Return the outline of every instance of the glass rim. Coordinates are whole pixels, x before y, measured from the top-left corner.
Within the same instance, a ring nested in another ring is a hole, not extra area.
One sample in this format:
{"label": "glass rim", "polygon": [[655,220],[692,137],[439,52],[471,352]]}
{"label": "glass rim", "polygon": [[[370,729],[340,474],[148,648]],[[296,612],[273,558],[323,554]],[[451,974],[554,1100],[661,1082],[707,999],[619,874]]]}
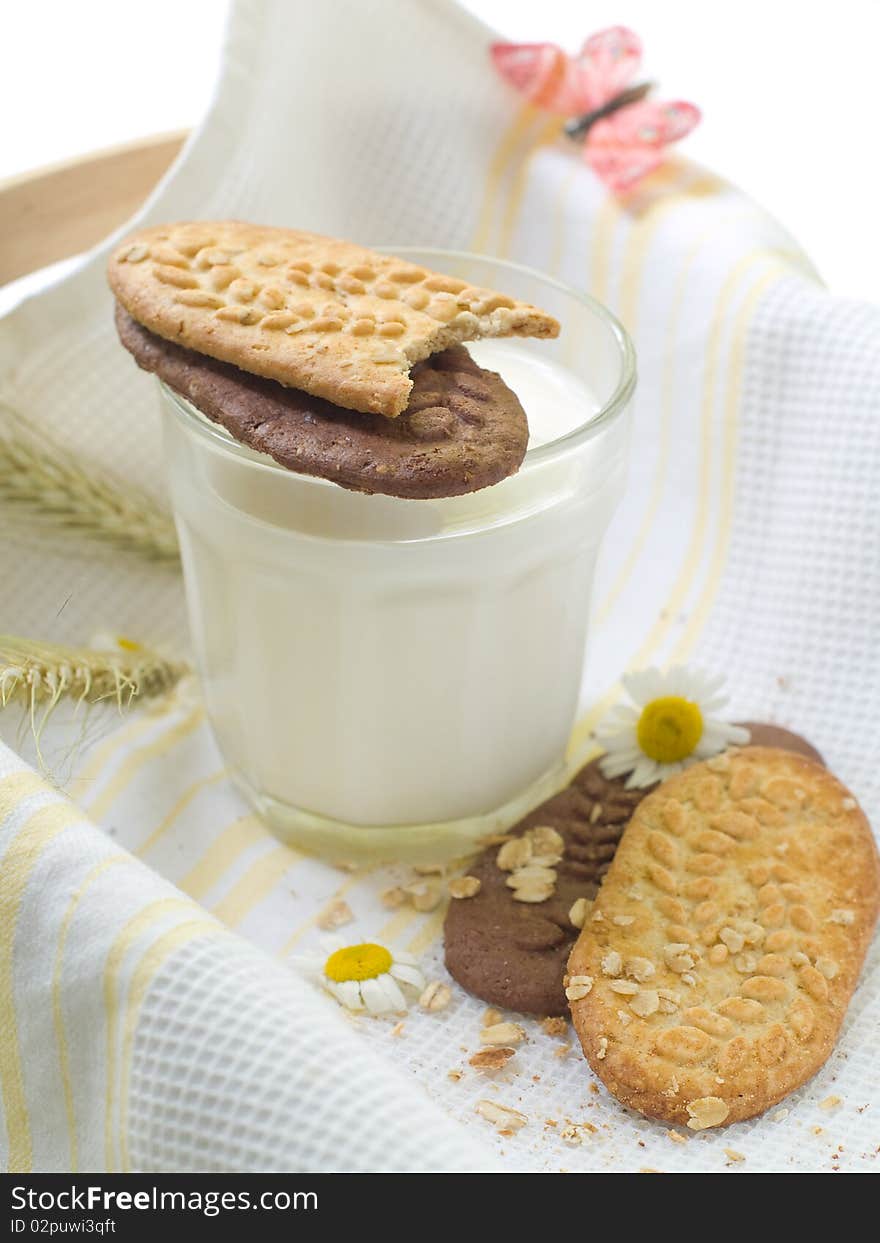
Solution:
{"label": "glass rim", "polygon": [[[488,262],[528,276],[556,289],[588,309],[608,330],[617,348],[619,367],[618,382],[609,398],[585,420],[559,437],[527,450],[518,474],[531,466],[553,460],[592,438],[615,420],[626,408],[635,390],[637,375],[635,350],[629,334],[614,314],[596,298],[528,265],[478,252],[435,247],[383,245],[371,247],[377,252],[407,258],[419,255],[438,260],[438,267],[445,261],[471,261]],[[226,428],[212,420],[186,398],[157,377],[160,388],[198,433],[205,436],[236,456],[243,457],[252,464],[312,483],[335,486],[331,480],[290,470],[270,457],[239,442]]]}

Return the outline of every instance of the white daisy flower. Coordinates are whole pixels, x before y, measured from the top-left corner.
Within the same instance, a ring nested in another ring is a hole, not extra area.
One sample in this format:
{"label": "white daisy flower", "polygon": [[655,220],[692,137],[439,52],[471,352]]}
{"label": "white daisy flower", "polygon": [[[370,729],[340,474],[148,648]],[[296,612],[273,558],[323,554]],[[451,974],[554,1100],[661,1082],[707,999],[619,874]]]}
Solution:
{"label": "white daisy flower", "polygon": [[665,672],[652,668],[625,675],[621,680],[635,706],[626,704],[615,707],[597,731],[597,737],[606,752],[599,763],[605,777],[613,778],[628,773],[627,788],[644,788],[662,780],[699,761],[720,753],[731,745],[747,745],[750,736],[748,730],[718,718],[715,714],[724,709],[728,697],[723,691],[724,677],[676,665]]}
{"label": "white daisy flower", "polygon": [[93,635],[90,642],[90,647],[98,651],[129,652],[143,651],[143,645],[137,641],[123,635],[118,635],[102,630]]}
{"label": "white daisy flower", "polygon": [[403,989],[407,987],[419,993],[425,988],[425,981],[415,957],[403,952],[393,953],[383,946],[368,942],[335,949],[323,963],[318,972],[320,983],[341,1005],[353,1011],[364,1011],[373,1015],[406,1012],[407,1004]]}

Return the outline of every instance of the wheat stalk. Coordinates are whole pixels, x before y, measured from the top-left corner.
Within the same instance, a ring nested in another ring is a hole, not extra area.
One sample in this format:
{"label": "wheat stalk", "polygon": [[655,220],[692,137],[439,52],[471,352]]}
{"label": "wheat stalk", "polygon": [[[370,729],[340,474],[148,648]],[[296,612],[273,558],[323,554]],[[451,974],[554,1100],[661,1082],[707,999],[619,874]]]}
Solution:
{"label": "wheat stalk", "polygon": [[5,404],[0,403],[3,419],[0,428],[0,504],[6,504],[50,518],[58,527],[112,542],[153,559],[178,560],[179,551],[172,519],[154,500],[131,485],[118,483],[107,474],[87,466],[74,455],[55,444],[41,432],[39,438],[22,417]]}
{"label": "wheat stalk", "polygon": [[135,699],[153,698],[173,688],[189,669],[184,663],[170,661],[150,649],[124,639],[117,641],[114,650],[61,645],[8,635],[0,635],[0,707],[18,703],[27,710],[37,744],[49,716],[62,698],[69,697],[79,705],[111,700],[122,710]]}
{"label": "wheat stalk", "polygon": [[25,709],[41,769],[47,770],[41,750],[41,736],[50,717],[63,698],[74,700],[75,708],[110,701],[123,711],[133,700],[152,698],[172,689],[189,670],[185,664],[168,660],[150,649],[126,639],[109,639],[111,646],[90,648],[63,645],[0,634],[0,707],[17,704]]}

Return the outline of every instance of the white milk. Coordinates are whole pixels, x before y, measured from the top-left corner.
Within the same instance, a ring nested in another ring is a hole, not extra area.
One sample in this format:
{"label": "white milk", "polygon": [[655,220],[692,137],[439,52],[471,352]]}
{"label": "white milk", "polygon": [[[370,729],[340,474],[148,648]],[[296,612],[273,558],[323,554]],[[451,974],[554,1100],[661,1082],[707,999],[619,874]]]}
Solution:
{"label": "white milk", "polygon": [[281,837],[345,857],[382,854],[401,857],[463,849],[478,833],[507,822],[558,775],[575,712],[584,657],[594,565],[600,542],[623,485],[628,403],[635,382],[632,350],[622,330],[598,304],[532,271],[485,257],[426,251],[398,252],[415,261],[542,306],[562,322],[562,335],[554,341],[485,341],[469,347],[479,363],[500,372],[526,408],[531,430],[530,450],[518,475],[469,496],[436,501],[367,496],[289,472],[241,445],[163,388],[169,480],[181,544],[193,641],[210,718],[220,747],[238,784]]}
{"label": "white milk", "polygon": [[518,477],[471,496],[441,501],[410,501],[364,496],[286,472],[244,449],[167,394],[176,411],[167,424],[172,489],[181,543],[193,637],[211,721],[222,753],[242,784],[265,809],[295,809],[354,826],[420,825],[482,816],[505,804],[561,762],[573,720],[580,681],[595,555],[622,482],[623,432],[615,425],[570,452],[531,464],[532,447],[550,443],[596,414],[597,402],[580,380],[553,362],[537,361],[529,349],[502,342],[473,347],[477,361],[500,371],[527,409],[532,435],[530,456]]}
{"label": "white milk", "polygon": [[570,370],[542,357],[535,348],[504,340],[485,340],[468,344],[468,352],[481,367],[499,372],[507,385],[516,393],[529,418],[529,450],[558,439],[597,413],[601,404],[592,390]]}

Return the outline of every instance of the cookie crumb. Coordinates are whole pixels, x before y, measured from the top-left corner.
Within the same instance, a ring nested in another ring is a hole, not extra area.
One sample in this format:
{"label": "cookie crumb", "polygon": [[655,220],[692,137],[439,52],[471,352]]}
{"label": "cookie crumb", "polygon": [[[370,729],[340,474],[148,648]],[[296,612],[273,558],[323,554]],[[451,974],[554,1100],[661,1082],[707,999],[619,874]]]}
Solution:
{"label": "cookie crumb", "polygon": [[499,1010],[490,1007],[486,1009],[482,1016],[481,1025],[484,1027],[492,1026],[499,1023],[503,1020],[503,1015]]}
{"label": "cookie crumb", "polygon": [[404,889],[398,886],[395,886],[384,891],[381,895],[380,900],[383,906],[387,909],[398,909],[406,904],[408,900],[408,896]]}
{"label": "cookie crumb", "polygon": [[569,911],[569,920],[573,927],[577,929],[583,928],[590,910],[592,906],[592,902],[586,898],[582,897],[577,899],[572,905]]}
{"label": "cookie crumb", "polygon": [[548,1036],[561,1038],[566,1036],[568,1031],[568,1022],[563,1016],[550,1016],[543,1019],[542,1024],[542,1029]]}
{"label": "cookie crumb", "polygon": [[448,888],[450,895],[453,899],[468,899],[474,897],[480,892],[481,886],[481,881],[476,877],[467,874],[466,876],[454,878],[448,882]]}
{"label": "cookie crumb", "polygon": [[475,1112],[494,1125],[502,1135],[512,1135],[528,1123],[528,1117],[516,1110],[482,1098],[475,1104]]}
{"label": "cookie crumb", "polygon": [[551,868],[533,868],[529,867],[515,871],[508,880],[507,884],[513,891],[511,896],[514,901],[522,903],[537,904],[547,901],[555,892],[556,872]]}
{"label": "cookie crumb", "polygon": [[839,966],[835,961],[829,958],[820,956],[815,961],[815,967],[826,979],[833,980],[839,972]]}
{"label": "cookie crumb", "polygon": [[568,1042],[559,1047],[554,1053],[554,1057],[561,1060],[567,1057],[572,1048],[572,1044]]}
{"label": "cookie crumb", "polygon": [[600,964],[603,974],[612,977],[616,977],[621,974],[623,967],[623,963],[622,956],[616,951],[610,950],[601,959]]}
{"label": "cookie crumb", "polygon": [[501,1046],[479,1051],[469,1058],[469,1064],[476,1069],[483,1071],[502,1069],[511,1058],[515,1056],[516,1050],[510,1047]]}
{"label": "cookie crumb", "polygon": [[502,871],[514,872],[523,868],[529,863],[532,853],[532,846],[530,840],[524,836],[506,841],[499,850],[496,856],[496,865]]}
{"label": "cookie crumb", "polygon": [[409,898],[414,909],[420,912],[429,912],[435,909],[440,903],[442,899],[442,894],[436,882],[426,881],[420,881],[405,887],[405,891]]}
{"label": "cookie crumb", "polygon": [[486,1045],[501,1046],[517,1044],[522,1042],[526,1035],[525,1030],[520,1025],[510,1022],[502,1022],[481,1028],[480,1043]]}
{"label": "cookie crumb", "polygon": [[835,1108],[842,1103],[842,1098],[837,1095],[830,1095],[819,1103],[819,1108],[825,1111],[829,1111]]}
{"label": "cookie crumb", "polygon": [[463,1072],[454,1069],[447,1072],[447,1078],[451,1081],[457,1083],[463,1078]]}
{"label": "cookie crumb", "polygon": [[790,1110],[787,1108],[782,1108],[773,1113],[771,1120],[776,1123],[783,1121],[787,1117],[789,1116]]}
{"label": "cookie crumb", "polygon": [[447,1007],[451,1001],[452,995],[450,987],[442,982],[434,981],[429,983],[419,997],[419,1004],[422,1009],[429,1012],[437,1012]]}
{"label": "cookie crumb", "polygon": [[576,975],[570,977],[567,985],[565,991],[566,998],[570,1001],[577,1001],[582,999],[588,995],[591,990],[593,985],[593,981],[591,977],[586,975]]}
{"label": "cookie crumb", "polygon": [[316,922],[319,929],[326,931],[337,929],[354,921],[354,915],[348,904],[342,900],[337,900],[330,903],[320,914]]}
{"label": "cookie crumb", "polygon": [[402,1037],[404,1033],[404,1022],[399,1020],[391,1030],[390,1035],[393,1037]]}
{"label": "cookie crumb", "polygon": [[716,1096],[699,1098],[687,1104],[686,1108],[689,1115],[688,1128],[695,1131],[703,1130],[719,1125],[724,1122],[729,1113],[729,1107],[724,1100]]}
{"label": "cookie crumb", "polygon": [[668,1139],[679,1144],[688,1144],[688,1137],[673,1129],[668,1129],[665,1133]]}
{"label": "cookie crumb", "polygon": [[746,1160],[745,1155],[731,1148],[724,1148],[724,1153],[731,1162],[742,1162]]}
{"label": "cookie crumb", "polygon": [[553,862],[558,862],[565,853],[565,841],[561,834],[551,826],[535,826],[527,830],[525,836],[531,843],[533,855],[546,858],[556,856]]}
{"label": "cookie crumb", "polygon": [[632,976],[636,980],[642,983],[654,976],[656,972],[654,964],[648,959],[640,956],[635,956],[626,960],[625,969],[625,973]]}
{"label": "cookie crumb", "polygon": [[641,1017],[646,1018],[659,1010],[659,995],[656,990],[644,989],[638,992],[632,999],[630,1003],[632,1010]]}

